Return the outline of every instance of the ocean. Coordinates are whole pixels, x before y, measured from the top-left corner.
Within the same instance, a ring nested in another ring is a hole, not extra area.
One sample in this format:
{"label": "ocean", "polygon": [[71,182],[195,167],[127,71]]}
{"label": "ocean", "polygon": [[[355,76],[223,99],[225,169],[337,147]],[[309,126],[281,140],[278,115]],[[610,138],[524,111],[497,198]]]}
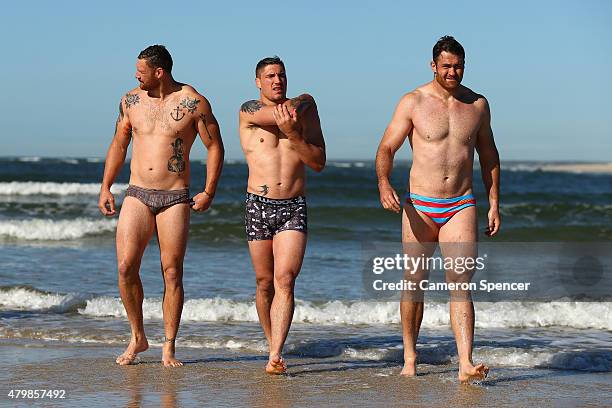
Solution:
{"label": "ocean", "polygon": [[[117,218],[104,218],[96,207],[104,163],[100,158],[0,158],[0,345],[15,347],[123,347],[129,339],[129,328],[118,292],[114,236]],[[322,174],[308,173],[309,237],[304,264],[296,285],[296,311],[285,349],[286,358],[341,358],[348,362],[375,361],[401,365],[402,349],[398,302],[369,298],[364,277],[364,244],[400,242],[400,217],[380,207],[373,161],[329,161]],[[266,343],[258,323],[254,302],[255,281],[245,238],[243,209],[247,172],[244,162],[226,161],[213,207],[207,213],[193,214],[184,270],[185,304],[177,345],[179,359],[183,348],[193,353],[238,353],[242,355],[265,356]],[[519,368],[606,373],[612,371],[612,304],[609,298],[552,297],[538,301],[510,299],[476,302],[475,361],[485,361],[493,370]],[[547,163],[529,162],[502,162],[501,197],[502,230],[495,240],[500,246],[516,243],[598,245],[610,249],[612,241],[612,174],[546,170]],[[448,303],[442,296],[427,300],[419,343],[420,363],[435,365],[456,363],[456,350],[449,324]],[[163,290],[158,251],[154,238],[145,253],[140,271],[145,293],[144,309],[145,327],[153,351],[163,341],[161,302]],[[478,169],[474,175],[480,229],[484,230],[488,207]],[[400,193],[406,186],[409,163],[401,162],[394,167],[392,183]],[[204,186],[205,165],[200,161],[191,162],[192,192]],[[128,183],[129,170],[126,165],[112,189],[120,203]],[[609,264],[603,263],[598,289],[610,295]],[[525,258],[544,272],[555,273],[555,268],[533,253]],[[512,277],[521,280],[535,279],[532,268]],[[507,278],[507,268],[498,268],[492,278]],[[483,232],[481,240],[489,243]]]}

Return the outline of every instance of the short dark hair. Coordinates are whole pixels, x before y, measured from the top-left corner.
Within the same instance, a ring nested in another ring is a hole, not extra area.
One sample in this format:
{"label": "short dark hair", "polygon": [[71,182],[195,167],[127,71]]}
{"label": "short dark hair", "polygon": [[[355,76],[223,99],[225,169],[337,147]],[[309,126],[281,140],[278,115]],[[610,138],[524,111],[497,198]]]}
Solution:
{"label": "short dark hair", "polygon": [[153,45],[146,48],[139,53],[138,59],[145,59],[148,65],[154,68],[161,68],[166,71],[171,72],[173,64],[172,58],[165,46],[161,45]]}
{"label": "short dark hair", "polygon": [[453,37],[448,35],[440,38],[434,46],[433,49],[433,60],[435,63],[441,52],[445,51],[458,56],[465,60],[465,52],[463,46]]}
{"label": "short dark hair", "polygon": [[266,66],[271,65],[281,65],[285,70],[285,66],[283,61],[278,56],[275,56],[271,57],[267,57],[261,60],[257,63],[255,73],[256,73],[256,77],[259,76],[260,71]]}

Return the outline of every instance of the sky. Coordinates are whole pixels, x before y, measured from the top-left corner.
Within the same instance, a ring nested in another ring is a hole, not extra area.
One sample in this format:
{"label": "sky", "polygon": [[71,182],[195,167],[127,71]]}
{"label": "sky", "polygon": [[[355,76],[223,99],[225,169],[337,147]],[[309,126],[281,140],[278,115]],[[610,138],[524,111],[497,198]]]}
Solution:
{"label": "sky", "polygon": [[[612,88],[612,24],[612,1],[459,1],[413,2],[404,1],[212,2],[199,1],[161,2],[117,2],[35,1],[5,2],[0,15],[0,35],[4,39],[0,69],[2,88],[0,95],[0,156],[104,157],[112,137],[120,97],[138,84],[134,77],[136,57],[141,50],[152,44],[166,44],[174,59],[173,74],[176,80],[191,84],[210,101],[221,128],[227,159],[242,159],[238,136],[238,109],[244,101],[259,97],[254,82],[254,67],[261,58],[278,54],[286,63],[289,97],[308,92],[316,99],[330,159],[373,159],[382,134],[401,96],[432,79],[429,65],[433,44],[443,35],[453,35],[466,49],[466,66],[463,84],[487,97],[492,110],[492,125],[501,160],[544,160],[611,161],[612,116],[609,101]],[[395,158],[408,159],[412,156],[407,141]],[[205,148],[197,142],[191,158],[205,158]]]}

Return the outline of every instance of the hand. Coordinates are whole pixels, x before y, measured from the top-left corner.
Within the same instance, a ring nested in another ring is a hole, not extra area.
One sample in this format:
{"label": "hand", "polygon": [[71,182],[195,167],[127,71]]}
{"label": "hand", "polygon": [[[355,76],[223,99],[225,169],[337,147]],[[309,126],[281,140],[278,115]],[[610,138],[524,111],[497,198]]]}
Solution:
{"label": "hand", "polygon": [[488,226],[484,233],[488,236],[492,237],[497,234],[500,228],[501,220],[498,207],[491,207],[488,213]]}
{"label": "hand", "polygon": [[276,123],[281,132],[288,136],[289,138],[293,137],[300,136],[299,129],[300,127],[298,122],[297,111],[294,109],[290,112],[287,106],[283,104],[275,105],[275,109],[273,113]]}
{"label": "hand", "polygon": [[195,211],[202,212],[207,210],[211,206],[213,198],[214,197],[206,192],[202,192],[192,197],[193,203],[190,207]]}
{"label": "hand", "polygon": [[114,197],[110,190],[111,189],[102,188],[99,197],[98,207],[101,213],[106,216],[112,216],[116,213]]}
{"label": "hand", "polygon": [[389,183],[385,183],[383,184],[379,184],[380,201],[383,207],[387,210],[399,213],[401,209],[400,201],[398,196],[395,190],[391,187]]}

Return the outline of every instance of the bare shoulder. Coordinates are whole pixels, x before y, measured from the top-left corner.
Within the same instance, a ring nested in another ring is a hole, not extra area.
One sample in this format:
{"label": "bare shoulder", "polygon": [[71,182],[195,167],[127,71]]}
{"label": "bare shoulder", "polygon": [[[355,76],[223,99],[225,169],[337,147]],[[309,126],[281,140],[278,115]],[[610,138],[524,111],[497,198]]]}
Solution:
{"label": "bare shoulder", "polygon": [[131,108],[139,104],[147,94],[138,87],[132,89],[125,93],[122,97],[122,102],[126,110]]}
{"label": "bare shoulder", "polygon": [[463,86],[463,92],[461,97],[465,102],[469,103],[474,104],[474,106],[481,110],[488,110],[489,106],[488,102],[484,95],[478,93],[469,88]]}
{"label": "bare shoulder", "polygon": [[186,84],[181,84],[182,86],[179,97],[179,103],[182,108],[187,109],[191,113],[197,111],[205,113],[211,110],[210,104],[207,98],[202,94],[197,91],[193,86]]}
{"label": "bare shoulder", "polygon": [[397,109],[400,110],[410,111],[421,102],[425,94],[423,87],[419,87],[403,95],[400,100],[397,106]]}

